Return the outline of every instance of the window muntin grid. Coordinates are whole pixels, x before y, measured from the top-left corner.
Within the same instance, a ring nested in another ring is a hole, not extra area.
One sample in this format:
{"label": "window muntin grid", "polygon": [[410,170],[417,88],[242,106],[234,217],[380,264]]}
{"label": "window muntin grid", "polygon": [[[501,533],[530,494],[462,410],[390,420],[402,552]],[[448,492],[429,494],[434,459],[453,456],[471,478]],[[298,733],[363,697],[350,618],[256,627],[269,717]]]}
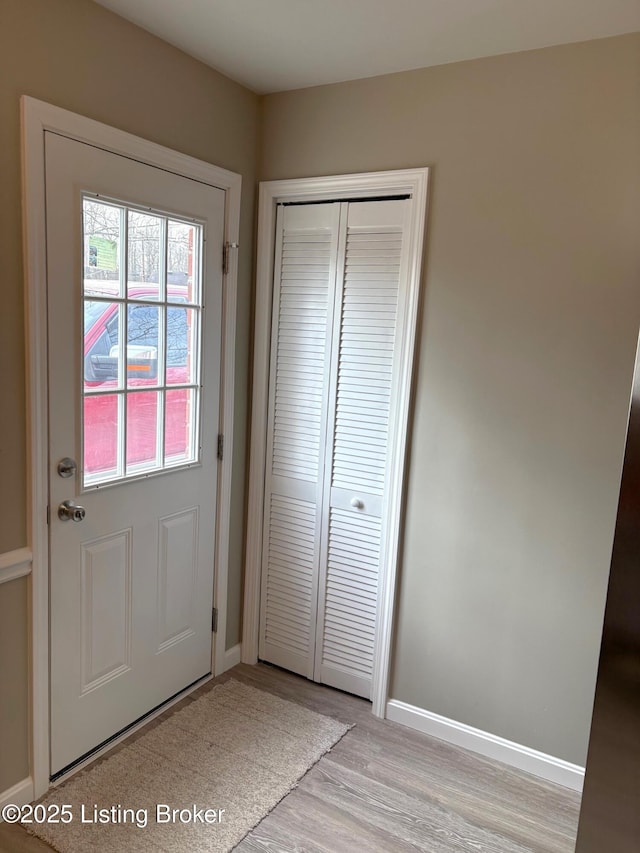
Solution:
{"label": "window muntin grid", "polygon": [[200,461],[199,429],[202,319],[202,224],[177,217],[87,195],[83,199],[83,338],[82,431],[83,489],[192,465]]}

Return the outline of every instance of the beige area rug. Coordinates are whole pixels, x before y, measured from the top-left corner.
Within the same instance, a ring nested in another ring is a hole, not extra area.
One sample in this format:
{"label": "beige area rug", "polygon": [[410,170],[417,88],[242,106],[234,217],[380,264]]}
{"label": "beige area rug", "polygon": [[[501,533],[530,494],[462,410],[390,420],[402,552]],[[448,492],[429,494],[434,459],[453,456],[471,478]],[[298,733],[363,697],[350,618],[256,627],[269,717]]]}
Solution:
{"label": "beige area rug", "polygon": [[[50,815],[60,806],[59,820],[73,818],[67,825],[49,823],[27,828],[62,853],[112,853],[194,853],[231,850],[294,787],[304,774],[352,727],[236,681],[230,680],[191,703],[109,758],[77,775],[47,795],[43,802]],[[174,815],[173,810],[185,810]]]}

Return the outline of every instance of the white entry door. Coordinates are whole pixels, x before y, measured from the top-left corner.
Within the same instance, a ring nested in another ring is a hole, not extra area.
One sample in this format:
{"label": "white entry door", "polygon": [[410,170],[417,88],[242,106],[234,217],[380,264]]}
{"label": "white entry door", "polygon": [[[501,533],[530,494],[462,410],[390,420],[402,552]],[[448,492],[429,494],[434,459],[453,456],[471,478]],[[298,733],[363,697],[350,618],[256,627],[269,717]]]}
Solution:
{"label": "white entry door", "polygon": [[45,134],[49,367],[51,774],[55,775],[211,671],[212,609],[220,381],[222,256],[225,194],[222,190],[50,133]]}

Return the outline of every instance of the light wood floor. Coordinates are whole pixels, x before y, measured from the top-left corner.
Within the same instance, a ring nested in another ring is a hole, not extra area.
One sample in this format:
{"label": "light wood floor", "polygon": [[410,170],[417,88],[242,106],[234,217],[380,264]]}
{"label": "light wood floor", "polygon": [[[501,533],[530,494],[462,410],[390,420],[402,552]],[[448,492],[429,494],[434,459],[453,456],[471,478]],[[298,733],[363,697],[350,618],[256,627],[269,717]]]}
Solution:
{"label": "light wood floor", "polygon": [[[237,853],[391,853],[409,851],[441,853],[574,853],[580,795],[390,722],[373,718],[369,703],[271,667],[241,665],[196,691],[168,714],[230,676],[355,726],[236,848]],[[50,853],[51,848],[16,826],[0,825],[0,853]]]}

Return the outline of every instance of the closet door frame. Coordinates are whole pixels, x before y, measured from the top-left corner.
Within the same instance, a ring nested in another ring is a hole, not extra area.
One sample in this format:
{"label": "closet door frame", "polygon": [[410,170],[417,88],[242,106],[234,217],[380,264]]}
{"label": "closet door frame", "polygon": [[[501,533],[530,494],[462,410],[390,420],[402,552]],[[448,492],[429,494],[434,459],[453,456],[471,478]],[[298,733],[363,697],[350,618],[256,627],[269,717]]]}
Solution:
{"label": "closet door frame", "polygon": [[382,519],[384,534],[381,557],[372,688],[372,713],[383,719],[386,709],[391,658],[398,552],[403,513],[403,490],[417,320],[418,316],[423,249],[427,212],[429,167],[414,169],[265,182],[260,183],[259,197],[252,410],[246,558],[245,562],[242,661],[248,664],[258,663],[261,574],[263,550],[263,521],[267,442],[269,380],[276,216],[278,203],[379,199],[408,194],[410,201],[410,213],[407,234],[410,261],[404,313],[398,319],[397,331],[400,336],[398,383],[389,429],[389,479]]}

